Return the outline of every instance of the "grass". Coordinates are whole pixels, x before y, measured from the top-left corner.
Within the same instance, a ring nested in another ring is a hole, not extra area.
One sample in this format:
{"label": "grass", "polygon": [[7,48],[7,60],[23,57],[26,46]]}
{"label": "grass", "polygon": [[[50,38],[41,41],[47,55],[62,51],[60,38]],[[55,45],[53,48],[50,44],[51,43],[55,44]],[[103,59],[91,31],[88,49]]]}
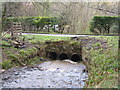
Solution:
{"label": "grass", "polygon": [[113,77],[112,79],[104,80],[103,84],[102,82],[100,86],[102,88],[112,88],[110,87],[114,88],[118,88],[118,84],[117,80],[118,82],[118,77]]}
{"label": "grass", "polygon": [[53,32],[47,32],[35,31],[23,31],[23,33],[34,33],[47,34],[59,34],[61,33]]}
{"label": "grass", "polygon": [[41,33],[48,34],[50,32],[46,32],[34,31],[23,31],[23,33]]}
{"label": "grass", "polygon": [[26,38],[30,40],[29,41],[33,44],[39,42],[52,41],[56,41],[65,40],[69,40],[71,38],[67,37],[62,37],[54,36],[50,36],[36,35],[25,35],[23,36],[28,37]]}
{"label": "grass", "polygon": [[11,44],[6,41],[0,41],[0,44],[6,45],[10,45]]}
{"label": "grass", "polygon": [[104,78],[104,80],[103,80],[99,83],[96,85],[89,87],[92,88],[118,88],[118,73],[115,73],[117,74],[113,74],[106,77],[108,78]]}
{"label": "grass", "polygon": [[[98,36],[97,38],[105,40],[107,40],[107,47],[108,47],[107,49],[103,49],[101,46],[101,44],[99,43],[97,43],[93,45],[94,47],[89,51],[91,59],[89,67],[90,68],[89,73],[89,81],[87,83],[87,87],[92,88],[96,88],[99,84],[99,88],[103,88],[101,87],[107,88],[111,88],[118,87],[118,81],[117,83],[116,79],[110,78],[108,77],[114,77],[114,74],[116,74],[116,72],[118,76],[118,38],[120,37],[116,36]],[[102,48],[97,49],[93,48],[96,46],[98,46]],[[102,83],[102,84],[99,83],[103,82]],[[93,35],[92,37],[94,37]],[[101,52],[102,50],[102,54]]]}
{"label": "grass", "polygon": [[1,65],[3,69],[8,69],[12,67],[12,63],[11,60],[5,60],[1,63],[0,64]]}
{"label": "grass", "polygon": [[[17,65],[17,67],[26,65],[30,65],[32,63],[38,63],[38,59],[40,63],[41,59],[41,58],[37,56],[37,52],[38,53],[36,48],[34,47],[30,48],[28,48],[19,50],[18,49],[16,53],[10,52],[8,48],[5,49],[3,53],[6,55],[6,60],[2,60],[4,61],[1,63],[3,69],[10,69],[12,67],[16,67]],[[33,58],[37,58],[37,60],[35,59]],[[14,48],[11,49],[14,50]],[[32,57],[33,59],[34,60],[31,59]]]}

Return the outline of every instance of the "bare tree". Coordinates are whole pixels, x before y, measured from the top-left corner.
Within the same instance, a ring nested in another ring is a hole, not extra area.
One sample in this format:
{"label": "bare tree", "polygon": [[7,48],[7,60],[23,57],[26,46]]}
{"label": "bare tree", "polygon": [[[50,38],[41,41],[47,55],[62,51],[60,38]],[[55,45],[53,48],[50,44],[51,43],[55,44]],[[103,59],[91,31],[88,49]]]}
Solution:
{"label": "bare tree", "polygon": [[[15,17],[28,16],[26,17],[33,16],[43,16],[56,17],[60,17],[64,20],[61,21],[61,28],[60,28],[62,32],[71,33],[90,33],[88,29],[89,29],[89,23],[92,19],[93,16],[98,15],[103,15],[114,16],[118,15],[118,3],[116,2],[101,2],[101,0],[98,1],[100,2],[9,2],[4,5],[4,15],[8,17]],[[27,27],[31,29],[33,27]]]}

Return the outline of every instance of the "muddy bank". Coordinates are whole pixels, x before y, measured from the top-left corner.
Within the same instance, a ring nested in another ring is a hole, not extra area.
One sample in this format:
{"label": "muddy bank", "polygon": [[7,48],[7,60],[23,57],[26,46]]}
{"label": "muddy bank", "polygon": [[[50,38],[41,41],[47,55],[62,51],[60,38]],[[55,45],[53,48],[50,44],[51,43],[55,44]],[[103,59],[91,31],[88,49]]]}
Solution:
{"label": "muddy bank", "polygon": [[76,63],[68,61],[70,60],[65,61],[61,61],[57,60],[55,61],[47,61],[33,67],[27,67],[12,69],[7,71],[2,74],[2,87],[5,88],[83,88],[85,85],[85,79],[86,81],[88,77],[87,72],[84,72],[84,69],[87,67],[81,63]]}

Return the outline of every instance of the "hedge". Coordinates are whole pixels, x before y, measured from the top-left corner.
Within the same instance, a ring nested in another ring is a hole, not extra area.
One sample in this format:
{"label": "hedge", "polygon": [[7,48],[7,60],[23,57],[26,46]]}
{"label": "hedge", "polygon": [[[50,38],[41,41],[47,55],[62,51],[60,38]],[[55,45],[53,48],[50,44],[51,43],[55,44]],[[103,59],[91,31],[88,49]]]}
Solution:
{"label": "hedge", "polygon": [[[94,16],[92,20],[92,22],[90,22],[90,30],[91,32],[100,34],[103,33],[108,33],[109,34],[110,33],[110,29],[115,25],[117,25],[119,27],[120,19],[120,17],[118,16]],[[117,28],[117,33],[118,31],[118,29],[120,28]]]}
{"label": "hedge", "polygon": [[26,24],[27,25],[35,26],[37,28],[42,28],[46,25],[52,25],[59,24],[61,20],[61,18],[53,17],[43,17],[40,16],[36,17],[15,17],[3,18],[3,28],[5,28],[7,26],[12,22],[21,22]]}

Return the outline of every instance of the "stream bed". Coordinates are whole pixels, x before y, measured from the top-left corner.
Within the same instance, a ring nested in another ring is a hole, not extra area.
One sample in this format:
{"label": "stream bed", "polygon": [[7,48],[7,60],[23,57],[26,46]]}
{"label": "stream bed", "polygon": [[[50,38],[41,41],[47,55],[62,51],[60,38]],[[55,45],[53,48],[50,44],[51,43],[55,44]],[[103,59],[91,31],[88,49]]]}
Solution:
{"label": "stream bed", "polygon": [[54,61],[46,61],[38,65],[31,67],[14,68],[6,71],[7,72],[2,73],[2,88],[83,88],[85,86],[85,82],[88,78],[88,75],[86,71],[85,72],[86,66],[84,64],[80,63],[76,63],[69,60],[62,61],[58,60]]}

